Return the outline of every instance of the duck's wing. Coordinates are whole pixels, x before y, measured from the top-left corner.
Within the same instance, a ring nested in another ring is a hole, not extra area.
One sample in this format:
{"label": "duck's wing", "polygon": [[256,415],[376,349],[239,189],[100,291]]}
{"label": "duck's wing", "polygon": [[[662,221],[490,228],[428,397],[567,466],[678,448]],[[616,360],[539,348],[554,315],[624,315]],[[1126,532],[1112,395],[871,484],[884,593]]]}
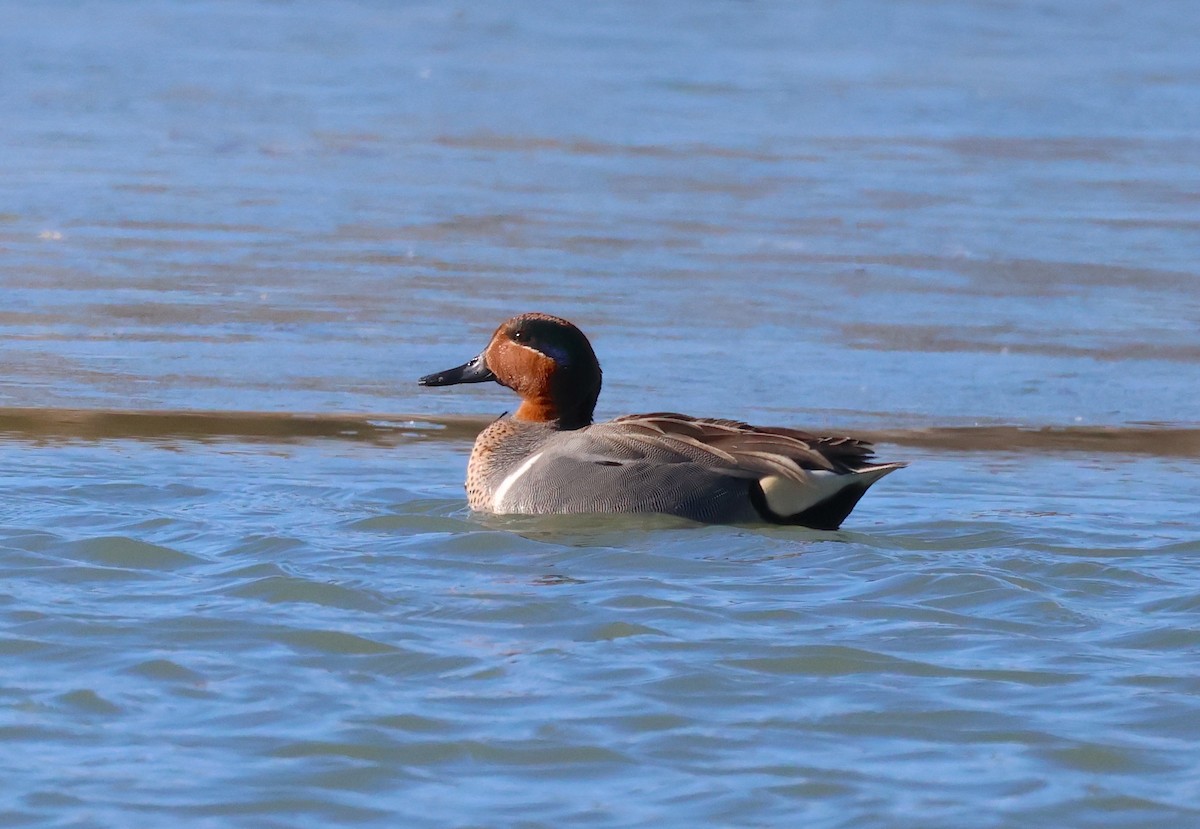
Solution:
{"label": "duck's wing", "polygon": [[[709,454],[714,465],[723,467],[729,463],[744,471],[795,477],[802,471],[823,471],[838,474],[856,474],[885,466],[889,471],[905,464],[875,464],[873,444],[846,436],[820,436],[799,430],[780,427],[761,427],[734,420],[700,418],[668,412],[624,416],[610,422],[618,433],[639,442],[666,447],[674,445]],[[610,424],[599,424],[595,429]]]}

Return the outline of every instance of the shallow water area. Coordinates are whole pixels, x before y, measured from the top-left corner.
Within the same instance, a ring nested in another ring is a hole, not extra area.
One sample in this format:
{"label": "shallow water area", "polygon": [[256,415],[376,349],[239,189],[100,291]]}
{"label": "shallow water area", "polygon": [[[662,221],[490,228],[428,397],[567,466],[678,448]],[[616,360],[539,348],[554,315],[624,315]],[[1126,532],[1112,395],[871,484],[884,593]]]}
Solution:
{"label": "shallow water area", "polygon": [[[964,3],[487,5],[148,1],[142,4],[45,2],[7,8],[0,82],[0,318],[0,655],[0,826],[394,826],[1181,827],[1200,824],[1200,623],[1200,349],[1200,140],[1200,21],[1189,3]],[[467,511],[462,481],[473,434],[516,401],[496,385],[422,390],[415,378],[474,358],[502,318],[530,309],[568,316],[590,335],[606,373],[598,417],[661,409],[863,436],[908,467],[876,484],[840,531],[706,526],[651,516],[497,517]]]}

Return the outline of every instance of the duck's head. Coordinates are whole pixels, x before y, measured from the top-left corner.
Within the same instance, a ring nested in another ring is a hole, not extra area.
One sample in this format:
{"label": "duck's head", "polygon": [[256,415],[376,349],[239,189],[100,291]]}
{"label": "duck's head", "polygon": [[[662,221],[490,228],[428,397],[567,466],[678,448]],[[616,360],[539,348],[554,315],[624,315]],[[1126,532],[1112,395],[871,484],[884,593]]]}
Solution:
{"label": "duck's head", "polygon": [[420,378],[419,383],[425,387],[496,381],[521,395],[522,403],[514,415],[516,419],[555,424],[560,429],[576,429],[590,424],[601,387],[601,369],[587,337],[574,325],[565,319],[539,313],[528,313],[513,317],[499,326],[488,345],[477,357],[461,366]]}

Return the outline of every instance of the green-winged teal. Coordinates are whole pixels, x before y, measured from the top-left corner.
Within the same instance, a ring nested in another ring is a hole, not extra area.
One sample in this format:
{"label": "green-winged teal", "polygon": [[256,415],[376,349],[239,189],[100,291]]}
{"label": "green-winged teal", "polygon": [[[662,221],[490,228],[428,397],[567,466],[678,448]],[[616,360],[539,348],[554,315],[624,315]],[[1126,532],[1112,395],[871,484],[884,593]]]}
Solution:
{"label": "green-winged teal", "polygon": [[594,425],[592,419],[601,386],[601,368],[587,337],[571,322],[545,314],[529,313],[514,317],[499,326],[483,353],[462,366],[421,378],[420,385],[435,386],[495,381],[516,391],[522,403],[512,417],[496,420],[477,437],[469,462],[466,486],[472,509],[503,514],[624,513],[663,513],[709,523],[777,523],[836,530],[871,485],[904,463],[874,463],[871,443],[847,437],[826,437],[786,428],[753,426],[733,420],[700,418],[672,413],[630,415]]}

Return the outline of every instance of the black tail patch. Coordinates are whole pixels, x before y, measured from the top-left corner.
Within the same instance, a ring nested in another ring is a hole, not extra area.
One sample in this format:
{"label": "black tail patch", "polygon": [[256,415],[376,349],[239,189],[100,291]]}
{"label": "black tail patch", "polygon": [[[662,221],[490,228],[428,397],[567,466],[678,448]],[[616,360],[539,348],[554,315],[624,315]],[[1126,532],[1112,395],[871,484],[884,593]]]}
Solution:
{"label": "black tail patch", "polygon": [[777,524],[802,526],[819,530],[836,530],[851,512],[868,489],[869,485],[853,484],[845,487],[832,496],[795,515],[789,516],[781,516],[770,510],[765,494],[759,482],[755,480],[750,483],[750,499],[755,509],[765,521]]}

